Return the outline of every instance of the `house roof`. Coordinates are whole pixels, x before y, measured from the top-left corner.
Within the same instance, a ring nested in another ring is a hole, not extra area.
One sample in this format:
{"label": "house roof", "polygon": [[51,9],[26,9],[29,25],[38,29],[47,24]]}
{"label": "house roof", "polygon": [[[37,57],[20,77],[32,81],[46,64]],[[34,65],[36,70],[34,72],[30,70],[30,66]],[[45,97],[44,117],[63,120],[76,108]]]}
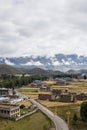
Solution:
{"label": "house roof", "polygon": [[1,103],[3,104],[0,104],[0,108],[12,109],[13,108],[19,106],[17,105],[5,104]]}

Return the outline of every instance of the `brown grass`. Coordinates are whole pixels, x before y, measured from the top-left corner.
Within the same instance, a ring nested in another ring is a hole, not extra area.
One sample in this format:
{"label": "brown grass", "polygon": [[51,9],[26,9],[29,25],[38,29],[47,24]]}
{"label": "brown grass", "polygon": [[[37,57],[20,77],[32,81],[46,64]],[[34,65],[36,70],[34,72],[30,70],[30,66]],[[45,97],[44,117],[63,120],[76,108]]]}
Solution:
{"label": "brown grass", "polygon": [[28,101],[23,101],[18,103],[19,106],[23,105],[28,106],[32,105],[32,103]]}
{"label": "brown grass", "polygon": [[56,84],[56,81],[44,81],[44,83],[48,84],[46,85],[51,85]]}
{"label": "brown grass", "polygon": [[78,101],[74,103],[67,103],[59,102],[55,102],[51,101],[53,102],[50,101],[38,100],[41,104],[47,107],[51,107],[60,106],[64,106],[75,105],[79,105],[83,102],[82,101]]}

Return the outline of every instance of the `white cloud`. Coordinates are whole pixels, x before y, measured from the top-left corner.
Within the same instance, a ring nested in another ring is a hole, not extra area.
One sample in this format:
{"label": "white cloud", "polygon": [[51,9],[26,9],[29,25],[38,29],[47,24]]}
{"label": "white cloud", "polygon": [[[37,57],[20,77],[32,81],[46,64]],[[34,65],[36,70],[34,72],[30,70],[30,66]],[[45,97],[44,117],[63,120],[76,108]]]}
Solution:
{"label": "white cloud", "polygon": [[38,66],[42,66],[43,64],[41,62],[37,61],[38,62],[31,61],[24,64],[20,64],[23,65],[29,66],[27,65],[33,66],[31,65]]}
{"label": "white cloud", "polygon": [[57,66],[61,64],[57,61],[54,61],[53,64],[55,66]]}
{"label": "white cloud", "polygon": [[33,55],[43,55],[52,56],[56,53],[63,53],[67,54],[74,53],[80,54],[87,55],[87,6],[87,1],[85,0],[60,0],[62,1],[56,0],[5,0],[1,0],[0,3],[0,56],[12,56]]}
{"label": "white cloud", "polygon": [[15,65],[15,64],[6,59],[5,58],[5,63],[8,65]]}

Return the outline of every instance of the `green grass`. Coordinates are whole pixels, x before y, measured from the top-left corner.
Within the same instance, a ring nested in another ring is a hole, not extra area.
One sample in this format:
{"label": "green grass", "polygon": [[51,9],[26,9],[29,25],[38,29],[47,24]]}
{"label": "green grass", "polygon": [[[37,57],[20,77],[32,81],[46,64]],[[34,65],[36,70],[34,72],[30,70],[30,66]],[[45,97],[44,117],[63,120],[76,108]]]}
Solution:
{"label": "green grass", "polygon": [[38,92],[38,89],[20,89],[19,92]]}
{"label": "green grass", "polygon": [[5,119],[1,119],[0,117],[0,130],[46,130],[46,128],[50,128],[48,127],[53,126],[52,122],[49,120],[51,119],[49,119],[43,114],[39,111],[38,112],[32,115],[22,119],[16,122]]}
{"label": "green grass", "polygon": [[[69,111],[70,113],[69,118],[70,116],[70,128],[74,128],[72,129],[74,130],[87,130],[87,122],[85,122],[81,121],[80,114],[79,110],[80,112],[80,106],[74,106],[70,105],[72,106],[67,106],[57,107],[55,108],[53,107],[49,109],[55,113],[56,111],[57,115],[58,115],[66,121],[67,120],[67,116],[66,112]],[[78,117],[78,120],[76,124],[77,125],[73,124],[73,117],[75,113],[76,113]],[[70,129],[70,130],[71,130],[71,129]]]}
{"label": "green grass", "polygon": [[28,108],[29,109],[20,109],[20,114],[23,114],[27,112],[31,112],[32,111]]}

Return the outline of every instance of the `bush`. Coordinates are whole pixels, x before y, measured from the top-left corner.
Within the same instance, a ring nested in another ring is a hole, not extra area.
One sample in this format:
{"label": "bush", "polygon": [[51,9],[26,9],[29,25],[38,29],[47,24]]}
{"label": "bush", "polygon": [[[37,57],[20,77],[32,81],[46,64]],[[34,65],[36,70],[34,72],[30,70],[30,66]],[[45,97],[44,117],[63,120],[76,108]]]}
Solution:
{"label": "bush", "polygon": [[77,123],[78,117],[76,113],[75,113],[73,117],[73,124],[75,125]]}
{"label": "bush", "polygon": [[21,105],[20,108],[21,109],[25,108],[25,105]]}
{"label": "bush", "polygon": [[82,119],[82,120],[87,122],[87,102],[84,102],[81,104],[80,115]]}

